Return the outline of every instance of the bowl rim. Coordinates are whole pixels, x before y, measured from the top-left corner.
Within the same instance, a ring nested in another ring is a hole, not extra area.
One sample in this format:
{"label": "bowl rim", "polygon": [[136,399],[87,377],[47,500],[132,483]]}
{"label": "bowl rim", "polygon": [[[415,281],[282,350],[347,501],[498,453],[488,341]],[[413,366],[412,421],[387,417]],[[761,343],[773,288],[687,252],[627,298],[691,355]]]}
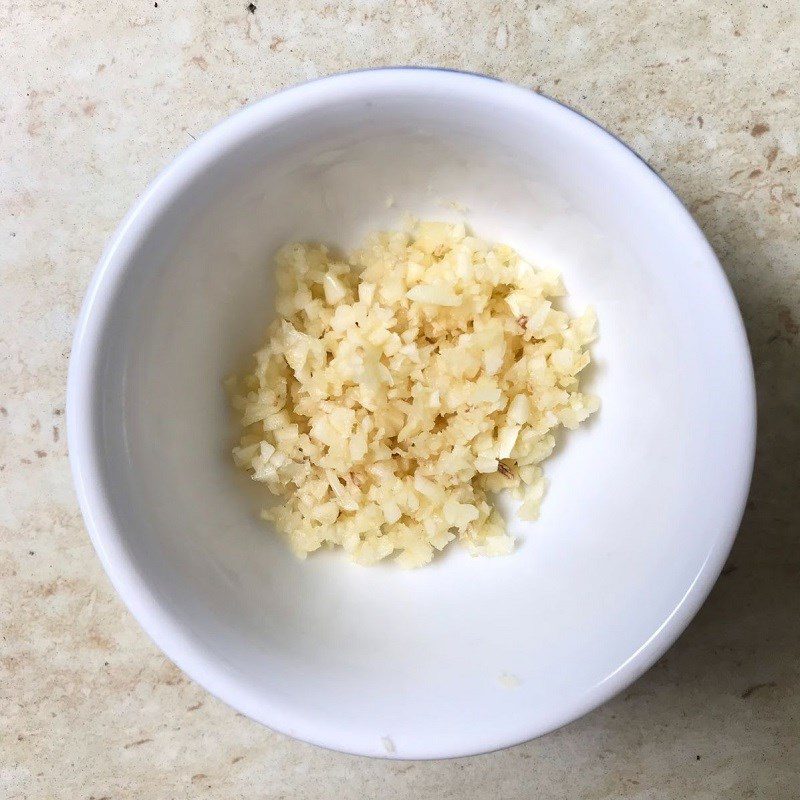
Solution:
{"label": "bowl rim", "polygon": [[[557,100],[490,76],[436,67],[401,66],[349,71],[313,80],[276,92],[230,115],[188,146],[146,188],[118,226],[101,255],[85,296],[75,330],[68,370],[66,416],[70,466],[80,507],[91,541],[116,592],[157,647],[188,676],[226,704],[271,729],[328,749],[352,754],[399,759],[433,759],[475,755],[509,747],[556,730],[601,705],[635,681],[661,657],[688,625],[710,592],[730,552],[744,512],[754,466],[756,431],[756,398],[753,366],[743,321],[729,281],[706,238],[680,199],[657,173],[626,144],[591,119]],[[682,599],[644,644],[613,672],[569,707],[560,708],[545,725],[518,725],[504,737],[485,737],[478,731],[460,732],[435,749],[421,749],[405,741],[401,752],[381,752],[379,736],[323,726],[273,707],[267,695],[247,691],[195,640],[191,638],[153,592],[124,547],[125,534],[116,523],[110,498],[103,491],[103,466],[96,440],[92,392],[98,370],[98,344],[110,312],[110,305],[132,255],[166,205],[230,145],[256,130],[262,131],[291,113],[302,112],[308,105],[369,88],[388,91],[419,86],[420,77],[466,92],[482,93],[489,89],[519,103],[525,102],[588,127],[611,147],[622,148],[666,195],[703,255],[697,266],[714,272],[715,300],[723,304],[730,323],[731,356],[738,364],[750,418],[731,463],[737,478],[738,493],[730,527],[714,544]]]}

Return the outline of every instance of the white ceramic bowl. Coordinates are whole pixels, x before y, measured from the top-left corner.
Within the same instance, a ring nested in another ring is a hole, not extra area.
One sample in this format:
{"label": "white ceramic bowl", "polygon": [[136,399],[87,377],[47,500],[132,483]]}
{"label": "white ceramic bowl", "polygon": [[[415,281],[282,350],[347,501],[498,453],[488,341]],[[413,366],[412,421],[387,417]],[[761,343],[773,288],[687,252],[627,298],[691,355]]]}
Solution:
{"label": "white ceramic bowl", "polygon": [[[270,727],[327,748],[378,756],[429,758],[472,754],[518,743],[557,728],[609,699],[647,669],[680,634],[708,594],[732,545],[748,489],[754,452],[754,388],[748,347],[736,303],[713,252],[681,203],[643,161],[597,125],[552,100],[488,78],[440,70],[398,69],[347,73],[293,88],[244,109],[198,140],[152,184],[121,225],[101,259],[83,307],[70,364],[68,410],[70,455],[83,514],[98,553],[117,591],[153,640],[178,666],[226,703]],[[545,469],[550,485],[540,522],[511,524],[521,544],[511,557],[475,560],[455,546],[428,568],[405,572],[390,564],[364,569],[329,551],[301,563],[257,517],[260,489],[233,468],[229,453],[235,435],[219,381],[260,344],[272,304],[271,255],[286,240],[322,239],[348,248],[373,228],[395,225],[406,209],[424,217],[457,218],[448,201],[468,207],[466,218],[479,235],[512,244],[532,260],[562,269],[572,310],[595,304],[602,328],[588,384],[603,400],[595,421],[567,437]]]}

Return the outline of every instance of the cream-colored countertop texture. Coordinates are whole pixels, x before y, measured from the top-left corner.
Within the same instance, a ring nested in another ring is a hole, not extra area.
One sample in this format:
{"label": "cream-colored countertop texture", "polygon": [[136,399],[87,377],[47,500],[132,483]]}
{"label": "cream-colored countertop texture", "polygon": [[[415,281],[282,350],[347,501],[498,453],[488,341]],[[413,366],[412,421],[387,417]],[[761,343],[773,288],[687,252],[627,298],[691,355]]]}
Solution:
{"label": "cream-colored countertop texture", "polygon": [[[800,10],[797,0],[587,0],[574,3],[525,0],[253,0],[157,0],[8,1],[0,5],[0,720],[0,797],[76,800],[131,798],[534,798],[538,800],[799,798],[800,792]],[[751,500],[728,566],[698,617],[667,655],[631,688],[599,710],[547,737],[499,753],[448,762],[385,762],[330,753],[273,733],[238,715],[186,678],[157,651],[112,591],[89,542],[70,483],[64,427],[65,384],[71,337],[81,299],[104,242],[127,208],[157,172],[200,133],[230,113],[273,90],[331,72],[387,64],[431,64],[485,72],[554,96],[592,117],[637,149],[682,197],[710,239],[734,287],[747,325],[759,387],[759,448]]]}

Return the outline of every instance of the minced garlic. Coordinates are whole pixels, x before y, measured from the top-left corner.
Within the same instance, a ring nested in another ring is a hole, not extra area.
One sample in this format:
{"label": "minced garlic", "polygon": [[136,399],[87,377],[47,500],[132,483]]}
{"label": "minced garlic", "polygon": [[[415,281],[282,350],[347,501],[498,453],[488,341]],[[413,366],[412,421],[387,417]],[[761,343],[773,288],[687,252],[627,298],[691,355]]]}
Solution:
{"label": "minced garlic", "polygon": [[557,427],[575,428],[599,407],[598,399],[579,392],[578,373],[590,362],[585,346],[595,338],[596,317],[591,309],[576,319],[553,307],[552,300],[565,294],[559,275],[550,270],[537,270],[506,245],[492,245],[468,234],[463,225],[426,222],[413,224],[408,232],[376,233],[346,261],[322,245],[290,244],[277,253],[278,319],[271,325],[265,346],[255,354],[255,369],[231,386],[244,433],[233,454],[236,463],[283,501],[262,513],[286,535],[294,552],[302,557],[326,544],[342,546],[358,563],[370,564],[395,553],[401,566],[422,566],[456,537],[472,554],[507,555],[514,544],[489,496],[507,488],[523,501],[517,514],[525,519],[536,519],[545,486],[540,463],[553,451]]}

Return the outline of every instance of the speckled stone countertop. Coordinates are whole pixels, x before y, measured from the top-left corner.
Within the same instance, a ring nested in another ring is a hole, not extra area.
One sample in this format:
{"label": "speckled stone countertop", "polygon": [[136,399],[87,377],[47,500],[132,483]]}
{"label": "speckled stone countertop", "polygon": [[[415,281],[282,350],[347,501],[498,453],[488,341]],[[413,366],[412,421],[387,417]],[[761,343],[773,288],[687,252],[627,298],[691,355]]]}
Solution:
{"label": "speckled stone countertop", "polygon": [[[428,798],[800,798],[800,16],[797,0],[517,2],[414,0],[201,2],[197,0],[72,0],[67,3],[13,0],[0,5],[0,653],[0,797],[11,798]],[[635,147],[674,187],[702,225],[733,283],[747,325],[759,384],[759,448],[752,497],[729,564],[699,616],[667,655],[622,696],[557,733],[503,752],[449,762],[384,762],[330,753],[271,733],[214,700],[163,658],[115,596],[91,548],[71,489],[64,430],[64,392],[71,333],[85,288],[106,237],[148,180],[199,133],[231,112],[274,89],[333,71],[396,63],[435,64],[489,73],[554,96],[585,112]]]}

